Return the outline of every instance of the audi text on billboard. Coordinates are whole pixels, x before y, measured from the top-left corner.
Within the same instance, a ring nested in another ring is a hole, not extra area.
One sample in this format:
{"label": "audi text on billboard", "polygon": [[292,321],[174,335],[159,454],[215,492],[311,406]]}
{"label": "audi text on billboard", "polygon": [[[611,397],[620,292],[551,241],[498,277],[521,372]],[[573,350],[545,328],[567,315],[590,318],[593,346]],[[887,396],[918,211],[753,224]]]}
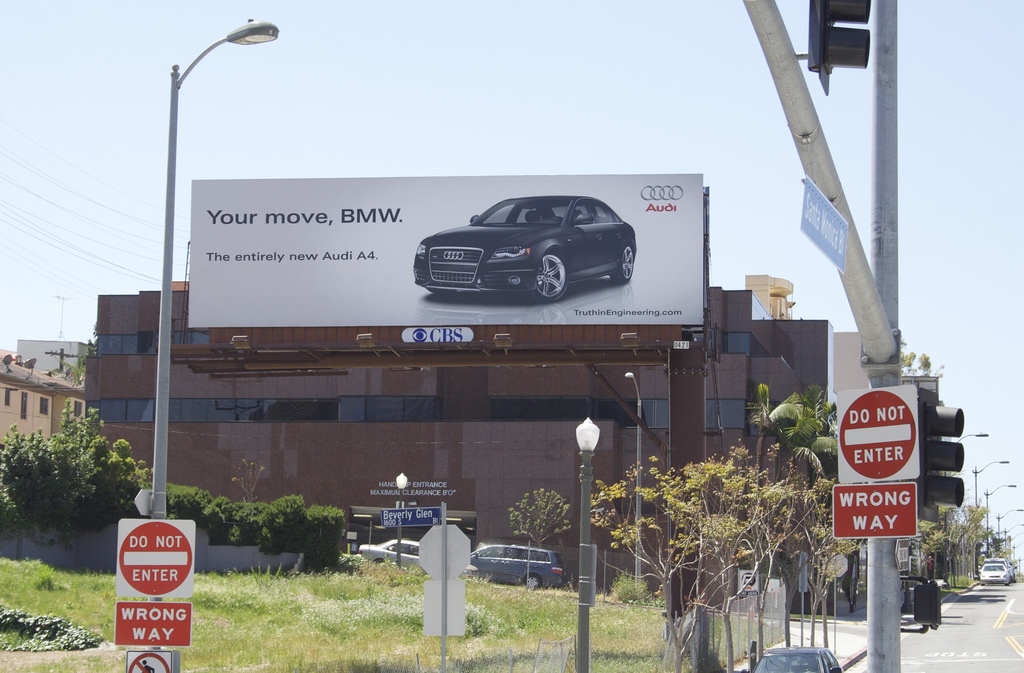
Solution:
{"label": "audi text on billboard", "polygon": [[193,181],[189,316],[192,327],[416,326],[428,331],[434,326],[485,324],[702,324],[705,294],[704,195],[702,175],[603,175],[474,177],[236,180]]}

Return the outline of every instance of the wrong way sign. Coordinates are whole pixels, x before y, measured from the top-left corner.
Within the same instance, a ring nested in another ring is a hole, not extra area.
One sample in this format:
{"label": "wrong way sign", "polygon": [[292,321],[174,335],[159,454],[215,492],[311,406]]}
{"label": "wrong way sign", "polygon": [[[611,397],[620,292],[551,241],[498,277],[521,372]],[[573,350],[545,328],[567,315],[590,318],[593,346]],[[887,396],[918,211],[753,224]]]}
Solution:
{"label": "wrong way sign", "polygon": [[917,487],[916,482],[844,485],[833,486],[833,525],[835,538],[888,538],[915,537],[917,533]]}
{"label": "wrong way sign", "polygon": [[153,647],[190,647],[192,632],[192,604],[185,602],[117,601],[115,605],[115,635],[114,644],[118,646]]}
{"label": "wrong way sign", "polygon": [[917,478],[920,473],[917,434],[917,388],[912,385],[840,392],[837,398],[839,454],[839,482],[844,483],[857,483],[881,481],[903,481]]}
{"label": "wrong way sign", "polygon": [[116,595],[120,597],[167,597],[188,598],[193,594],[195,522],[186,520],[121,519],[118,525],[118,543],[115,585]]}

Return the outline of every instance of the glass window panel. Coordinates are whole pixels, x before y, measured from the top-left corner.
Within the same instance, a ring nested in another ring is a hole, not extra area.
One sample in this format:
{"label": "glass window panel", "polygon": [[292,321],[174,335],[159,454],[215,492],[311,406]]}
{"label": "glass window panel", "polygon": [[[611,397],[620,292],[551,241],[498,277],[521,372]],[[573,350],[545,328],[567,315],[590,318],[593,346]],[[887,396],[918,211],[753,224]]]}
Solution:
{"label": "glass window panel", "polygon": [[400,397],[384,397],[372,397],[367,399],[367,411],[366,420],[370,422],[400,422],[403,417],[403,399]]}
{"label": "glass window panel", "polygon": [[154,419],[154,399],[128,399],[126,402],[126,413],[125,420],[131,422],[152,422]]}
{"label": "glass window panel", "polygon": [[364,421],[366,416],[366,398],[361,397],[340,397],[338,401],[339,405],[338,416],[341,421],[356,422]]}
{"label": "glass window panel", "polygon": [[502,420],[517,419],[521,417],[522,402],[521,398],[515,397],[493,397],[489,399],[489,418],[493,420]]}
{"label": "glass window panel", "polygon": [[105,422],[121,422],[125,421],[126,415],[126,400],[122,399],[100,399],[100,419]]}
{"label": "glass window panel", "polygon": [[408,421],[434,421],[434,398],[428,397],[411,397],[404,400],[403,420]]}
{"label": "glass window panel", "polygon": [[115,335],[110,334],[106,335],[99,335],[97,338],[97,352],[99,356],[121,353],[121,344],[122,342],[121,335]]}

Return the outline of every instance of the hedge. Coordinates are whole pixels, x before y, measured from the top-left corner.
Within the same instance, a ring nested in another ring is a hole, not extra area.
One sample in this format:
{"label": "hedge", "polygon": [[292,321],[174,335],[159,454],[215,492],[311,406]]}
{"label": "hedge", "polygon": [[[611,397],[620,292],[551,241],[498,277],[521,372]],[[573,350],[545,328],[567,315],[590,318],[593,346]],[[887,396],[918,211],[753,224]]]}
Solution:
{"label": "hedge", "polygon": [[215,498],[207,491],[193,487],[168,484],[167,491],[168,518],[194,520],[199,528],[207,530],[212,545],[255,545],[264,553],[298,552],[304,555],[307,569],[320,570],[337,566],[344,523],[344,511],[334,507],[314,505],[307,509],[301,495],[284,496],[270,503],[254,502],[234,502],[223,496]]}

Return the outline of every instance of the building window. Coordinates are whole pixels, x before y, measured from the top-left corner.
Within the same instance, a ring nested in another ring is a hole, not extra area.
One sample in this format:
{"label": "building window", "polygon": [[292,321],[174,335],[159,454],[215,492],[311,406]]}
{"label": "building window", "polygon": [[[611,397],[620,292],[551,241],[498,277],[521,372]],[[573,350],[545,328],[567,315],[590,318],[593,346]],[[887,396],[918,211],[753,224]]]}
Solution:
{"label": "building window", "polygon": [[49,398],[44,397],[40,397],[39,410],[40,415],[45,416],[49,414]]}
{"label": "building window", "polygon": [[73,403],[74,415],[77,417],[82,416],[83,410],[83,403],[80,401],[76,401]]}
{"label": "building window", "polygon": [[738,429],[747,429],[747,401],[740,399],[723,399],[717,400],[709,399],[705,401],[706,409],[706,418],[705,423],[707,428]]}
{"label": "building window", "polygon": [[28,418],[28,393],[24,391],[21,395],[21,401],[20,418],[24,420]]}
{"label": "building window", "polygon": [[11,406],[11,393],[16,389],[9,388],[5,388],[4,393],[4,406]]}

